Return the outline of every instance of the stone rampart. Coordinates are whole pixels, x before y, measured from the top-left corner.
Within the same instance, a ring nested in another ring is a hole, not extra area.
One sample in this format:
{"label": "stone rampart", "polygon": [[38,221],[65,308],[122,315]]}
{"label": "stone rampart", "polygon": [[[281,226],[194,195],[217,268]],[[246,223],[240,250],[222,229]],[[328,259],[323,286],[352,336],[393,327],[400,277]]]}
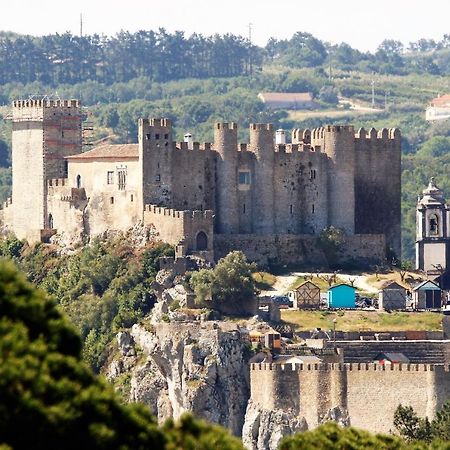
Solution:
{"label": "stone rampart", "polygon": [[161,240],[175,246],[179,245],[184,246],[184,253],[209,252],[213,251],[213,213],[211,210],[201,211],[196,210],[192,211],[187,210],[181,211],[170,208],[159,207],[154,205],[145,205],[144,210],[144,224],[148,225],[153,224]]}
{"label": "stone rampart", "polygon": [[[233,250],[240,250],[244,252],[249,260],[253,261],[262,266],[272,263],[272,264],[315,267],[326,267],[329,263],[327,257],[318,245],[318,237],[310,235],[259,235],[249,234],[227,235],[216,234],[214,240],[214,251],[216,260],[220,259]],[[363,266],[367,266],[379,264],[385,259],[385,241],[383,235],[351,235],[346,237],[341,249],[336,256],[335,265],[356,264]]]}
{"label": "stone rampart", "polygon": [[450,365],[412,364],[394,364],[389,366],[373,364],[265,364],[251,364],[250,370],[251,378],[251,400],[264,410],[278,409],[300,417],[304,417],[309,428],[313,428],[321,424],[334,407],[349,413],[350,425],[376,432],[389,432],[392,426],[394,412],[399,404],[410,405],[422,416],[434,417],[435,412],[450,398]]}

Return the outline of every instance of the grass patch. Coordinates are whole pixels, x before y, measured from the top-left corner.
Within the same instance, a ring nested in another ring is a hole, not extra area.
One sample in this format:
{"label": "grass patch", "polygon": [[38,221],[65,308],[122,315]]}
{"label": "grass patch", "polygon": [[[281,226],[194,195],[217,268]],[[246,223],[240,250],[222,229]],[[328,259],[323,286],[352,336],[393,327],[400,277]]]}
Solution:
{"label": "grass patch", "polygon": [[260,272],[256,272],[252,274],[252,276],[255,282],[257,289],[262,290],[270,290],[271,287],[275,284],[276,280],[276,276],[270,273],[261,271]]}
{"label": "grass patch", "polygon": [[331,330],[333,327],[333,319],[337,320],[336,325],[336,329],[340,331],[372,331],[376,332],[387,331],[395,331],[418,330],[438,331],[442,329],[442,316],[440,313],[428,312],[392,312],[392,313],[373,311],[303,311],[281,310],[281,316],[282,320],[290,324],[297,331],[308,331],[319,327],[326,330]]}

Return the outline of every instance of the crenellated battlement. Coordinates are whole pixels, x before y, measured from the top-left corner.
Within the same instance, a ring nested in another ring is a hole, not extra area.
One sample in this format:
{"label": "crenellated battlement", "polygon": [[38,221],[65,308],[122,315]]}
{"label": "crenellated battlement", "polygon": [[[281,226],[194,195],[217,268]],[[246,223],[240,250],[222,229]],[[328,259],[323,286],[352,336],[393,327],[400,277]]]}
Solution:
{"label": "crenellated battlement", "polygon": [[386,129],[388,128],[383,128],[377,131],[375,128],[370,128],[367,132],[364,128],[360,128],[355,134],[355,139],[359,139],[361,140],[365,139],[370,140],[401,140],[401,133],[398,128],[394,128]]}
{"label": "crenellated battlement", "polygon": [[231,122],[229,123],[216,123],[215,125],[215,129],[220,130],[236,130],[237,132],[237,125],[235,122]]}
{"label": "crenellated battlement", "polygon": [[51,179],[47,180],[47,185],[49,188],[53,187],[66,186],[67,183],[68,185],[68,178],[59,178],[55,179]]}
{"label": "crenellated battlement", "polygon": [[432,372],[441,369],[446,372],[450,372],[450,365],[438,364],[400,364],[383,365],[376,363],[326,363],[304,364],[296,363],[288,364],[266,363],[250,363],[250,370],[254,372],[263,372],[267,371],[274,372],[281,372],[306,371],[310,372],[315,371],[362,371],[403,372]]}
{"label": "crenellated battlement", "polygon": [[253,123],[251,124],[250,125],[250,130],[259,131],[273,131],[273,124],[269,123]]}
{"label": "crenellated battlement", "polygon": [[213,210],[206,210],[202,211],[198,210],[176,210],[176,209],[146,204],[148,205],[144,205],[144,211],[154,213],[152,214],[168,217],[178,218],[181,219],[185,218],[198,219],[213,219]]}
{"label": "crenellated battlement", "polygon": [[64,100],[34,99],[29,99],[27,100],[17,100],[12,102],[12,107],[15,108],[59,108],[63,107],[72,108],[77,108],[81,107],[80,101],[75,99],[68,100]]}
{"label": "crenellated battlement", "polygon": [[179,141],[181,142],[174,142],[172,147],[178,150],[197,151],[209,151],[213,148],[211,143],[204,143],[194,142],[191,144],[193,148],[189,148],[189,143],[184,141]]}

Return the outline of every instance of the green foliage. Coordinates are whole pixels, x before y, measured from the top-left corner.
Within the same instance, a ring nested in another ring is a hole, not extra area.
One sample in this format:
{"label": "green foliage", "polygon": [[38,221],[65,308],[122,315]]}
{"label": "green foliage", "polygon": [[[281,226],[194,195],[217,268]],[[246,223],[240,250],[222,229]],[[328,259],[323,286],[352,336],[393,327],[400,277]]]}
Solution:
{"label": "green foliage", "polygon": [[203,421],[194,419],[190,414],[184,414],[176,424],[173,420],[167,421],[163,428],[167,441],[165,448],[167,450],[209,450],[213,449],[228,450],[244,450],[242,443],[238,438],[231,436],[229,432],[220,426],[208,424]]}
{"label": "green foliage", "polygon": [[142,252],[136,251],[122,238],[103,242],[97,239],[71,256],[60,256],[52,246],[38,245],[31,247],[25,246],[13,236],[0,242],[0,254],[5,257],[14,258],[30,280],[55,298],[79,330],[84,343],[83,348],[83,357],[97,372],[107,357],[107,345],[117,331],[125,327],[130,327],[141,319],[150,309],[154,296],[151,285],[159,268],[159,257],[174,255],[173,248],[166,244],[153,245]]}
{"label": "green foliage", "polygon": [[417,157],[430,159],[428,158],[439,157],[446,155],[450,153],[450,137],[442,136],[434,136],[423,144],[416,153]]}
{"label": "green foliage", "polygon": [[353,428],[342,428],[334,422],[329,422],[319,427],[314,430],[296,434],[284,439],[279,446],[279,450],[333,450],[337,449],[356,450],[364,449],[381,450],[398,450],[407,449],[406,445],[400,438],[393,436],[377,434],[372,434],[366,431],[360,430]]}
{"label": "green foliage", "polygon": [[[38,450],[53,450],[60,449],[77,450],[81,448],[137,450],[152,449],[171,450],[180,449],[191,450],[216,448],[234,450],[244,449],[239,440],[217,425],[210,425],[186,415],[177,423],[170,421],[160,430],[147,407],[137,404],[123,405],[111,387],[102,379],[95,376],[80,360],[81,343],[77,333],[61,313],[55,303],[25,281],[11,263],[0,261],[0,268],[0,399],[0,449],[5,450],[32,448]],[[97,341],[92,330],[88,336],[86,347]],[[121,388],[126,389],[129,380],[123,379]]]}
{"label": "green foliage", "polygon": [[42,292],[34,290],[11,265],[1,262],[0,267],[0,331],[2,338],[0,342],[0,384],[0,438],[2,442],[15,448],[56,449],[62,448],[75,449],[82,447],[103,449],[116,448],[133,449],[146,448],[150,445],[163,448],[163,437],[157,428],[155,422],[146,409],[138,405],[126,406],[121,405],[110,387],[96,377],[79,361],[81,344],[77,334],[74,329],[61,314],[54,303],[46,298]]}
{"label": "green foliage", "polygon": [[212,300],[216,307],[220,308],[220,304],[229,304],[240,305],[252,300],[256,292],[255,281],[251,274],[255,269],[255,265],[247,262],[244,254],[238,250],[230,253],[225,257],[220,260],[214,269],[203,269],[196,273],[193,273],[190,279],[190,284],[196,295],[196,300],[201,304]]}
{"label": "green foliage", "polygon": [[437,412],[436,417],[430,422],[427,417],[423,418],[419,417],[412,407],[399,405],[394,414],[394,426],[402,437],[409,442],[423,441],[424,442],[430,442],[434,440],[450,441],[450,401],[446,401],[441,410]]}
{"label": "green foliage", "polygon": [[317,243],[318,247],[322,250],[325,255],[328,263],[331,267],[336,262],[337,254],[342,247],[344,243],[344,239],[345,235],[343,230],[330,226],[321,232]]}

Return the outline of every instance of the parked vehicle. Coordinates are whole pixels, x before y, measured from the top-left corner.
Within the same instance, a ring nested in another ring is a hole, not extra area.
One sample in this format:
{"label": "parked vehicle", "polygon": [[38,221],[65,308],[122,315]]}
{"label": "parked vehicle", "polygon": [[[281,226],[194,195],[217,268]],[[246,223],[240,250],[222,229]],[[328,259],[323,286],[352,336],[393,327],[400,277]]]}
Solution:
{"label": "parked vehicle", "polygon": [[284,296],[273,296],[272,299],[272,301],[279,305],[280,308],[292,308],[293,306],[293,301],[288,298],[290,297]]}

